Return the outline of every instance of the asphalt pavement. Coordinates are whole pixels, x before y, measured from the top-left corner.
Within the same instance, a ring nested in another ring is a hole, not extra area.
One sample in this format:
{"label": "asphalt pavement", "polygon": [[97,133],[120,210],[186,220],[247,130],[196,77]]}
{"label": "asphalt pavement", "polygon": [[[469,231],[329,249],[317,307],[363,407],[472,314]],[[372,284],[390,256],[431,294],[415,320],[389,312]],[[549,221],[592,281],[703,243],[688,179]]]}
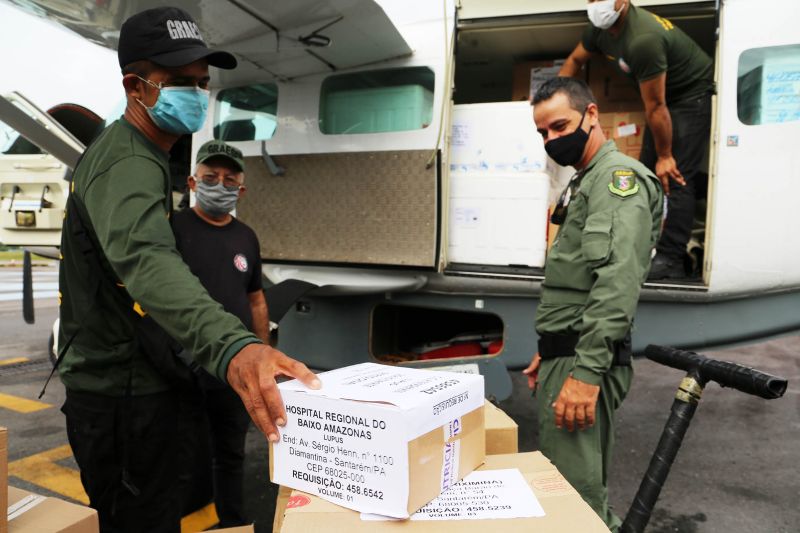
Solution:
{"label": "asphalt pavement", "polygon": [[[789,379],[789,389],[782,399],[767,401],[709,383],[664,488],[647,531],[653,533],[800,532],[800,394],[797,385],[800,374],[800,336],[789,336],[752,345],[707,352],[712,357],[738,362]],[[36,399],[50,368],[46,344],[57,310],[55,298],[40,295],[36,302],[36,325],[26,325],[22,320],[19,300],[0,300],[0,424],[9,428],[10,483],[36,492],[85,502],[75,463],[67,444],[63,416],[59,410],[65,391],[56,377],[41,400]],[[668,416],[672,400],[683,373],[645,360],[636,360],[634,386],[618,413],[616,454],[610,477],[610,499],[617,512],[624,516],[634,496]],[[247,441],[246,480],[246,508],[260,533],[271,531],[276,488],[268,482],[268,454],[265,439],[252,428]],[[514,375],[514,396],[499,405],[520,424],[520,451],[537,449],[532,399],[520,374]],[[213,513],[202,509],[184,525],[184,532],[213,524]],[[0,282],[13,275],[9,269],[0,269]]]}

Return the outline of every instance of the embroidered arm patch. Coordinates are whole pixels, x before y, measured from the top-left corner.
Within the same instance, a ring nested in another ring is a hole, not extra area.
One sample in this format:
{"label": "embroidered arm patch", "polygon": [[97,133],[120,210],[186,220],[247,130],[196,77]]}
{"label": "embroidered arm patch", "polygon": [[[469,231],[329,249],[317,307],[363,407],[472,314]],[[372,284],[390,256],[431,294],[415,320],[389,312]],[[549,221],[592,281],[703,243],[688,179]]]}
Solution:
{"label": "embroidered arm patch", "polygon": [[639,185],[636,179],[636,174],[634,171],[627,169],[617,169],[612,172],[612,179],[608,186],[610,192],[613,194],[624,198],[636,194],[639,190]]}

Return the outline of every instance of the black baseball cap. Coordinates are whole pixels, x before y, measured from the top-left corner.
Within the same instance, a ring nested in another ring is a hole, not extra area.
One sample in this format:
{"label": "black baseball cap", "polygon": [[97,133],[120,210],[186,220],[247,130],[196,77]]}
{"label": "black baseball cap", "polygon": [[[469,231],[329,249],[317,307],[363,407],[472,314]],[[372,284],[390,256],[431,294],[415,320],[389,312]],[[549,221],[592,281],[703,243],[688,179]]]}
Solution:
{"label": "black baseball cap", "polygon": [[210,140],[205,143],[199,148],[196,159],[197,164],[203,163],[213,158],[218,157],[224,158],[234,164],[240,171],[244,171],[244,158],[242,153],[239,149],[219,140]]}
{"label": "black baseball cap", "polygon": [[161,7],[143,11],[132,16],[123,23],[120,31],[118,51],[119,65],[123,68],[133,62],[146,59],[165,67],[178,67],[186,65],[203,58],[207,59],[209,65],[224,69],[234,69],[237,64],[236,58],[230,53],[208,48],[200,35],[199,27],[189,14],[183,10],[175,7]]}

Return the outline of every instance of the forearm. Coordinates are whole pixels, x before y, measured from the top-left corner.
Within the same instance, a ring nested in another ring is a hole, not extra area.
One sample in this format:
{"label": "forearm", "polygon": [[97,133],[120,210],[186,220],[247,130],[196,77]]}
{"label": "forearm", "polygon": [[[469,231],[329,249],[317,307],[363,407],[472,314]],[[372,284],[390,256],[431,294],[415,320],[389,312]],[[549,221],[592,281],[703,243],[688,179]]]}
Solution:
{"label": "forearm", "polygon": [[629,331],[635,311],[640,290],[638,286],[639,282],[636,275],[613,265],[599,275],[597,282],[591,292],[585,309],[579,341],[576,347],[576,360],[573,375],[576,379],[592,384],[599,384],[603,376],[611,366],[613,361],[615,343],[622,340]]}
{"label": "forearm", "polygon": [[171,336],[192,353],[197,363],[214,375],[224,380],[229,360],[245,345],[259,341],[243,325],[237,317],[225,311],[221,305],[210,297],[202,285],[191,273],[179,257],[160,247],[156,250],[151,247],[146,256],[132,264],[125,261],[114,262],[129,293]]}
{"label": "forearm", "polygon": [[557,76],[564,77],[574,77],[578,75],[583,66],[583,63],[579,62],[575,57],[571,56],[565,60],[564,64],[560,70]]}
{"label": "forearm", "polygon": [[653,137],[656,152],[659,157],[672,157],[672,125],[669,110],[665,104],[656,104],[646,107],[646,120]]}

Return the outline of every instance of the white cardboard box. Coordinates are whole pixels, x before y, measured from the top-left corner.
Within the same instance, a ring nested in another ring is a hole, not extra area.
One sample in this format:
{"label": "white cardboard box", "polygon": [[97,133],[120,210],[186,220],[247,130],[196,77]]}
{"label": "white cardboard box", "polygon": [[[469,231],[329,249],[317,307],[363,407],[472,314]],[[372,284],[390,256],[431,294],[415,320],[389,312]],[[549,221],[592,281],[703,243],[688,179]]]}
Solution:
{"label": "white cardboard box", "polygon": [[366,363],[319,374],[324,387],[318,391],[309,390],[297,381],[279,384],[287,414],[287,424],[281,431],[281,442],[272,445],[272,482],[310,493],[350,509],[401,518],[407,517],[483,463],[485,457],[484,402],[484,378],[478,375],[442,372]]}
{"label": "white cardboard box", "polygon": [[450,208],[450,229],[448,245],[448,261],[462,263],[540,267],[544,266],[547,246],[548,206],[550,176],[542,171],[523,174],[473,173],[451,173]]}

